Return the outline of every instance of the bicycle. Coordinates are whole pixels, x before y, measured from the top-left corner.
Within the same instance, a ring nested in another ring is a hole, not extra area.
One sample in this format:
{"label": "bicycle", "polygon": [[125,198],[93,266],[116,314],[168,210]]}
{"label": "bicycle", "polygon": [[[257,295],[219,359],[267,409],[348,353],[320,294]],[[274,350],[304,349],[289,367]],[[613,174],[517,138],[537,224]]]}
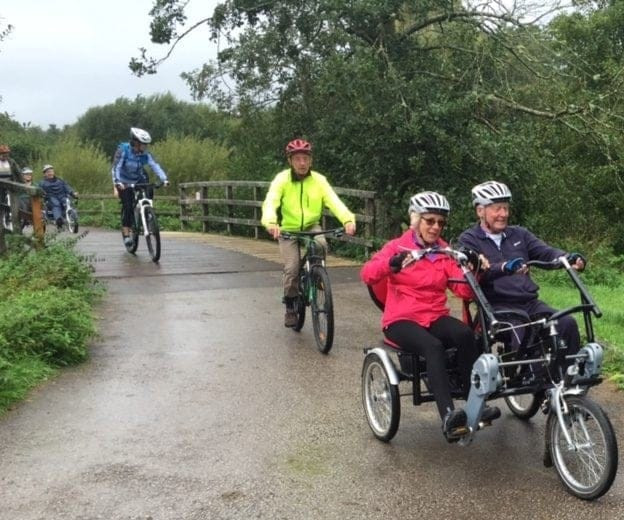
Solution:
{"label": "bicycle", "polygon": [[3,215],[2,218],[2,224],[7,231],[13,232],[12,209],[11,203],[12,205],[11,195],[10,191],[6,190],[2,210]]}
{"label": "bicycle", "polygon": [[[134,188],[134,207],[133,222],[131,228],[132,243],[124,244],[127,251],[132,254],[136,252],[138,245],[139,236],[144,235],[149,254],[153,262],[158,262],[161,254],[161,244],[159,227],[157,217],[153,207],[153,200],[150,196],[150,188],[159,188],[163,184],[143,183],[138,183],[134,184],[126,184],[126,188]],[[123,216],[123,206],[122,208],[122,218]]]}
{"label": "bicycle", "polygon": [[[457,444],[467,446],[478,431],[492,423],[481,420],[486,401],[503,397],[513,414],[526,421],[540,409],[546,414],[544,466],[554,468],[568,493],[585,500],[595,500],[609,490],[616,476],[618,464],[618,450],[616,436],[608,416],[599,405],[587,396],[589,388],[601,383],[603,348],[595,340],[592,323],[592,314],[599,318],[602,314],[576,272],[564,256],[553,262],[526,262],[534,266],[565,269],[580,295],[581,303],[547,316],[532,317],[513,310],[496,311],[489,304],[468,266],[467,256],[462,251],[429,248],[410,252],[416,262],[428,254],[446,254],[457,261],[475,296],[476,313],[466,317],[484,351],[473,365],[470,390],[467,399],[459,387],[454,348],[447,350],[447,365],[453,398],[466,399],[467,425]],[[381,346],[364,349],[365,356],[362,373],[362,397],[366,418],[375,437],[384,442],[391,441],[398,429],[400,414],[400,395],[410,395],[399,392],[399,384],[405,381],[412,386],[412,399],[414,406],[435,400],[427,379],[425,361],[420,356],[401,350],[400,346],[385,340]],[[586,342],[577,354],[568,355],[558,331],[558,321],[561,317],[578,312],[583,313]],[[383,287],[368,287],[375,303],[383,307]],[[515,351],[509,340],[509,335],[525,330],[524,339]],[[528,405],[518,399],[523,396],[529,396]],[[390,354],[398,356],[399,370]]]}
{"label": "bicycle", "polygon": [[327,354],[333,346],[334,328],[334,322],[333,303],[330,282],[325,263],[325,249],[313,238],[320,235],[332,235],[336,237],[341,236],[344,232],[343,228],[331,229],[333,230],[301,232],[282,232],[280,236],[286,239],[296,240],[305,247],[305,254],[300,258],[298,288],[298,293],[295,298],[294,307],[297,318],[297,322],[293,329],[298,333],[302,328],[305,321],[306,306],[310,306],[312,314],[313,329],[317,347],[322,354]]}
{"label": "bicycle", "polygon": [[69,231],[74,234],[78,233],[79,227],[79,223],[77,210],[72,202],[72,199],[77,201],[77,197],[70,197],[72,196],[66,198],[65,203],[65,222]]}
{"label": "bicycle", "polygon": [[[59,232],[65,227],[72,233],[78,233],[79,227],[79,223],[77,210],[72,200],[77,200],[78,197],[71,195],[66,197],[65,196],[63,207],[65,217],[62,224],[58,225],[55,221],[52,210],[48,206],[46,202],[44,213],[44,230],[47,222],[56,224]],[[31,222],[24,222],[23,225],[31,224]]]}

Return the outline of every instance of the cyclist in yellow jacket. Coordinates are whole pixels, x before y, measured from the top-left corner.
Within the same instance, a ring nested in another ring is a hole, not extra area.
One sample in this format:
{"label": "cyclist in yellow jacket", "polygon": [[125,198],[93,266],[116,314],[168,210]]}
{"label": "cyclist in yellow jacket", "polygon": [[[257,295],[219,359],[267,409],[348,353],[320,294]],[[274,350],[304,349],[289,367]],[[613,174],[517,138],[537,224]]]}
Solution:
{"label": "cyclist in yellow jacket", "polygon": [[[281,231],[295,232],[300,231],[321,231],[320,223],[323,207],[327,207],[342,224],[347,234],[352,235],[356,232],[355,217],[339,198],[323,175],[311,169],[312,161],[312,145],[303,139],[295,139],[286,145],[286,154],[290,168],[278,173],[271,183],[262,207],[262,223],[274,239],[279,240],[280,251],[284,264],[283,277],[285,312],[285,327],[293,327],[297,324],[293,305],[297,292],[297,285],[299,270],[299,251],[297,242],[280,238]],[[316,238],[323,247],[328,247],[322,234]]]}

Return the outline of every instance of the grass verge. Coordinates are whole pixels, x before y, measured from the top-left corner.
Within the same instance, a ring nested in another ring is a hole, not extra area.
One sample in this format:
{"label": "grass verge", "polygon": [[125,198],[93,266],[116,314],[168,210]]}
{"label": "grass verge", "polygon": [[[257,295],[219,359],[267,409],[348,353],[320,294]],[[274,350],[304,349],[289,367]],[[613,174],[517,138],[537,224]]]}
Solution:
{"label": "grass verge", "polygon": [[43,249],[38,251],[32,249],[24,237],[10,237],[10,252],[0,259],[0,376],[0,414],[7,410],[12,404],[25,397],[30,389],[56,372],[59,367],[80,363],[87,358],[87,342],[95,332],[95,324],[92,308],[103,289],[94,282],[90,265],[73,251],[77,238],[54,240]]}
{"label": "grass verge", "polygon": [[[599,342],[605,349],[604,371],[619,388],[624,391],[624,295],[620,287],[610,287],[599,285],[587,285],[594,300],[604,313],[601,318],[593,320],[595,334]],[[540,299],[546,302],[554,308],[561,309],[579,303],[579,295],[575,289],[546,283],[540,280]],[[583,330],[582,317],[579,321],[580,314],[576,316],[583,337]]]}

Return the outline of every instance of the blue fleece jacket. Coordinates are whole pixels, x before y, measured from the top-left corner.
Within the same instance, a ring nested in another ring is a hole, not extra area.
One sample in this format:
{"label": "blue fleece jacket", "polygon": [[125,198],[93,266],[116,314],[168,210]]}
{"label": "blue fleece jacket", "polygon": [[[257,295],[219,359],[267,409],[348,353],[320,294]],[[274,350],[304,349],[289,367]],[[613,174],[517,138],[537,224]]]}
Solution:
{"label": "blue fleece jacket", "polygon": [[68,196],[73,195],[74,191],[69,184],[68,184],[63,180],[57,177],[53,177],[52,179],[44,179],[39,182],[39,186],[43,189],[47,197],[55,197],[62,201]]}
{"label": "blue fleece jacket", "polygon": [[147,182],[148,178],[144,168],[147,164],[163,182],[168,180],[167,176],[163,169],[153,158],[149,152],[136,153],[132,148],[129,143],[122,143],[118,148],[115,157],[115,163],[112,170],[113,183],[135,184]]}
{"label": "blue fleece jacket", "polygon": [[525,303],[538,298],[539,287],[531,278],[529,274],[516,274],[510,275],[503,272],[502,267],[504,263],[515,258],[522,258],[526,261],[531,260],[551,261],[565,254],[562,250],[551,247],[524,228],[519,226],[508,226],[503,233],[500,249],[492,239],[488,237],[483,228],[478,223],[473,227],[468,229],[460,235],[459,240],[462,245],[484,255],[490,261],[490,269],[484,272],[480,281],[484,294],[492,305],[502,304]]}

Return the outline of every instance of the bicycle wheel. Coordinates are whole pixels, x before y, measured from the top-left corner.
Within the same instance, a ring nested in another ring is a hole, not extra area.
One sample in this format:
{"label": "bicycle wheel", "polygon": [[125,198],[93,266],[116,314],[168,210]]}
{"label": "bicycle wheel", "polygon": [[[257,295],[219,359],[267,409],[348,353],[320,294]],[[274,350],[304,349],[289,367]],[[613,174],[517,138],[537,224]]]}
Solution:
{"label": "bicycle wheel", "polygon": [[540,408],[541,403],[543,399],[543,394],[539,393],[534,394],[524,394],[504,397],[505,402],[512,413],[518,418],[524,421],[527,421],[533,417]]}
{"label": "bicycle wheel", "polygon": [[303,327],[305,321],[306,307],[305,300],[302,294],[300,292],[295,298],[294,304],[294,308],[297,318],[296,324],[293,328],[294,331],[299,332]]}
{"label": "bicycle wheel", "polygon": [[315,266],[312,271],[310,283],[312,289],[311,308],[314,334],[318,348],[322,353],[327,354],[333,346],[334,326],[333,304],[329,277],[325,269],[320,266]]}
{"label": "bicycle wheel", "polygon": [[367,421],[375,437],[381,441],[388,442],[394,437],[398,429],[400,417],[400,399],[398,385],[391,384],[387,371],[379,356],[374,353],[369,353],[365,358],[362,373],[362,399]]}
{"label": "bicycle wheel", "polygon": [[567,411],[564,415],[565,425],[573,443],[569,446],[554,409],[549,415],[546,427],[546,448],[561,480],[567,491],[579,498],[586,500],[596,499],[608,491],[614,480],[617,471],[618,459],[617,441],[611,424],[606,414],[600,406],[585,396],[567,396],[565,399]]}
{"label": "bicycle wheel", "polygon": [[[11,208],[9,207],[3,209],[3,225],[6,230],[12,232],[13,230],[13,225],[12,221]],[[10,199],[8,199],[6,203],[10,203]]]}
{"label": "bicycle wheel", "polygon": [[79,228],[78,217],[77,212],[73,209],[71,209],[67,211],[67,223],[69,231],[73,233],[77,233]]}
{"label": "bicycle wheel", "polygon": [[145,209],[145,218],[147,229],[146,242],[150,256],[153,262],[158,262],[161,254],[161,246],[159,228],[156,216],[152,208],[147,206]]}

